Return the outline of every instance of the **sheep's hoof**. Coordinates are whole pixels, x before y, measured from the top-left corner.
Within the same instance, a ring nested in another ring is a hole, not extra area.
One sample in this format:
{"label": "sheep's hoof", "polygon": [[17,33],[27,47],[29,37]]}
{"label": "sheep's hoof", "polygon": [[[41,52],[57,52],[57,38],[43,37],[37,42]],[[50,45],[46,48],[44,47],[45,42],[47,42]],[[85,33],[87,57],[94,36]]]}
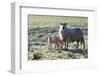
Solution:
{"label": "sheep's hoof", "polygon": [[68,51],[68,48],[63,49],[66,51]]}

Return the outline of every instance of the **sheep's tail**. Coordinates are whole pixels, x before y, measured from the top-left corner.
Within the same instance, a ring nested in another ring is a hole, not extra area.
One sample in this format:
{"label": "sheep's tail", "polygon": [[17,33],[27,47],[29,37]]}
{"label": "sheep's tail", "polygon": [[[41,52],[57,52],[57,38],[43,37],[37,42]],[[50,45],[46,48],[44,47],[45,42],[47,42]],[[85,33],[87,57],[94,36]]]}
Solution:
{"label": "sheep's tail", "polygon": [[85,49],[85,41],[83,36],[81,43],[81,46],[83,43],[83,49]]}

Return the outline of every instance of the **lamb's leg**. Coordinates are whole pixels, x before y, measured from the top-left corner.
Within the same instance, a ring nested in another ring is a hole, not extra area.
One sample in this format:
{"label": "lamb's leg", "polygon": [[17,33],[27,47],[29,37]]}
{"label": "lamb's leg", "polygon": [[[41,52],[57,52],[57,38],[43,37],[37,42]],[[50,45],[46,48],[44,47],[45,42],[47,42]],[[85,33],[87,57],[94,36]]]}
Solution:
{"label": "lamb's leg", "polygon": [[47,46],[49,50],[49,42],[47,45]]}
{"label": "lamb's leg", "polygon": [[61,44],[61,49],[63,49],[63,44]]}
{"label": "lamb's leg", "polygon": [[56,46],[58,45],[54,44],[55,45],[55,49],[58,47]]}
{"label": "lamb's leg", "polygon": [[51,44],[52,46],[51,42],[48,47],[50,50],[51,48]]}
{"label": "lamb's leg", "polygon": [[53,45],[53,43],[50,44],[50,49],[52,49]]}
{"label": "lamb's leg", "polygon": [[47,46],[49,50],[51,46],[50,47],[50,43],[49,41]]}
{"label": "lamb's leg", "polygon": [[62,40],[61,43],[61,49],[63,49],[64,42]]}
{"label": "lamb's leg", "polygon": [[57,45],[57,49],[59,49],[59,46],[61,45]]}

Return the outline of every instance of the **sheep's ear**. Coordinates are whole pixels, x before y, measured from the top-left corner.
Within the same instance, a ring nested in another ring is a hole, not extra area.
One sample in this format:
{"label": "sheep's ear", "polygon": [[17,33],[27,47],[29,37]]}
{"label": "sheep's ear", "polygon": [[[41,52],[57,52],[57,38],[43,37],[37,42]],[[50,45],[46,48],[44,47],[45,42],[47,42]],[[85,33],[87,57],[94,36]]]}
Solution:
{"label": "sheep's ear", "polygon": [[66,26],[68,23],[65,23]]}
{"label": "sheep's ear", "polygon": [[63,25],[63,23],[59,23],[62,25]]}

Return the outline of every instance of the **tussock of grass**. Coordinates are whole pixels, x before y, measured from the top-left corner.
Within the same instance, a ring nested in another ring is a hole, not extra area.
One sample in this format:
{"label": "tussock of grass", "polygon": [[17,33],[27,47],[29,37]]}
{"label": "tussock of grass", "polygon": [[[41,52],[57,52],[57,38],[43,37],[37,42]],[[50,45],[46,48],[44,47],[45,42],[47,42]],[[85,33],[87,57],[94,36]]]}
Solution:
{"label": "tussock of grass", "polygon": [[31,59],[36,60],[37,60],[41,59],[42,55],[40,52],[34,52],[33,54],[33,58]]}
{"label": "tussock of grass", "polygon": [[70,52],[70,51],[59,50],[51,49],[53,50],[48,50],[47,47],[43,48],[40,50],[34,50],[33,52],[29,53],[33,55],[30,55],[29,59],[30,58],[29,60],[32,60],[30,59],[34,60],[45,60],[45,59],[49,60],[62,59],[75,59],[86,58],[84,55]]}

